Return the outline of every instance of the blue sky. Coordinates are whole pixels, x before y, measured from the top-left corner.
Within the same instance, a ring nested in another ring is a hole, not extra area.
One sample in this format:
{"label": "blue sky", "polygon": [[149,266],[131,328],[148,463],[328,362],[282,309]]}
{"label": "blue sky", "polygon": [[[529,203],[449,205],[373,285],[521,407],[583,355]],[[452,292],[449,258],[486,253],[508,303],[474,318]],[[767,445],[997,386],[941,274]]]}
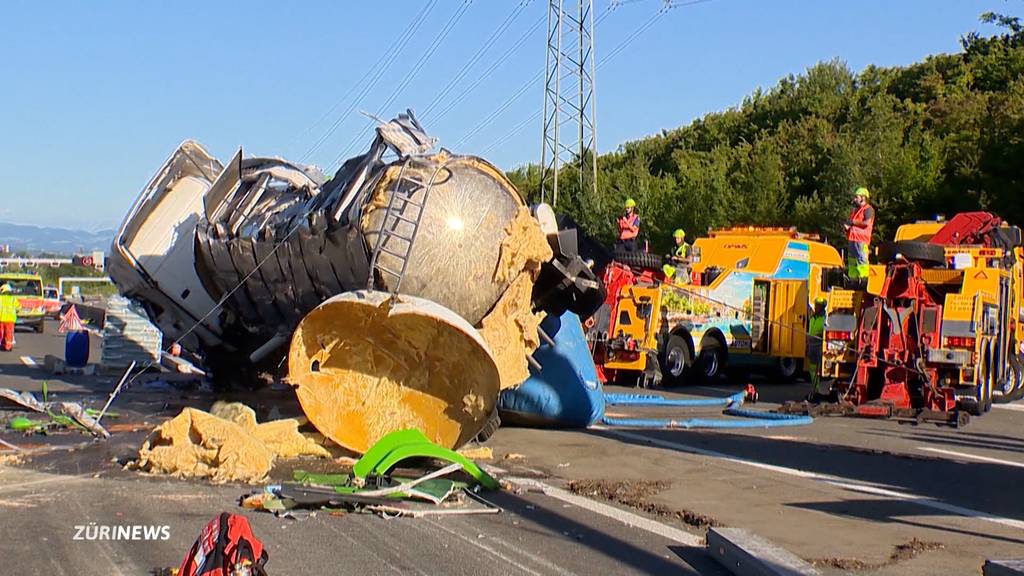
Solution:
{"label": "blue sky", "polygon": [[[366,119],[348,108],[376,113],[394,95],[386,116],[409,107],[422,112],[465,66],[520,3],[527,2],[505,31],[452,89],[447,100],[457,97],[525,33],[528,37],[501,66],[441,119],[424,115],[425,128],[451,148],[544,68],[543,19],[546,0],[474,0],[416,75],[409,72],[465,0],[438,0],[423,19],[417,34],[358,103],[351,89],[393,44],[428,0],[360,2],[248,2],[148,1],[42,2],[7,0],[0,11],[0,221],[93,229],[116,226],[139,190],[180,141],[194,137],[225,162],[239,145],[255,155],[276,155],[331,167],[346,148],[350,157],[367,145]],[[961,0],[712,0],[669,10],[597,72],[598,146],[601,151],[738,103],[748,93],[823,60],[839,58],[858,71],[868,64],[905,65],[932,53],[958,51],[958,36],[968,31],[994,32],[976,21],[987,10],[1021,13],[1019,2]],[[504,169],[539,159],[540,119],[511,132],[542,105],[539,81],[455,151],[482,153]],[[598,58],[616,48],[659,10],[662,0],[622,0],[595,31]],[[595,0],[595,14],[609,10],[611,0]]]}

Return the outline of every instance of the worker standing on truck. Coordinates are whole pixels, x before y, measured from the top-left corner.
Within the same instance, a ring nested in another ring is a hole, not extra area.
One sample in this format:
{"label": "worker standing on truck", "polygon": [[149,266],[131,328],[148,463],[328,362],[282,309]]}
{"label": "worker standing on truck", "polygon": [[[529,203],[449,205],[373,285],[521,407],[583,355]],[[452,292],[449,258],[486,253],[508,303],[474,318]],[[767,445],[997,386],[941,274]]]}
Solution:
{"label": "worker standing on truck", "polygon": [[627,251],[637,251],[637,239],[639,235],[640,219],[636,211],[636,201],[629,197],[625,202],[623,215],[617,220],[618,232],[618,239],[616,243],[616,248]]}
{"label": "worker standing on truck", "polygon": [[869,204],[870,194],[866,187],[858,187],[854,194],[854,206],[847,221],[844,225],[848,241],[847,254],[847,276],[853,280],[866,279],[869,271],[869,261],[868,256],[875,215],[874,208]]}
{"label": "worker standing on truck", "polygon": [[681,229],[676,229],[673,234],[673,239],[675,246],[668,258],[669,262],[663,265],[663,271],[666,277],[671,281],[678,284],[690,284],[690,272],[691,254],[690,245],[685,242],[685,231]]}
{"label": "worker standing on truck", "polygon": [[823,353],[823,340],[825,328],[827,299],[818,296],[815,300],[811,315],[808,322],[807,354],[807,369],[810,375],[811,383],[811,391],[808,396],[808,400],[816,402],[827,396],[829,391],[821,389],[821,360]]}
{"label": "worker standing on truck", "polygon": [[14,329],[17,318],[17,311],[19,304],[12,292],[11,286],[6,282],[0,288],[0,350],[9,351],[13,349]]}

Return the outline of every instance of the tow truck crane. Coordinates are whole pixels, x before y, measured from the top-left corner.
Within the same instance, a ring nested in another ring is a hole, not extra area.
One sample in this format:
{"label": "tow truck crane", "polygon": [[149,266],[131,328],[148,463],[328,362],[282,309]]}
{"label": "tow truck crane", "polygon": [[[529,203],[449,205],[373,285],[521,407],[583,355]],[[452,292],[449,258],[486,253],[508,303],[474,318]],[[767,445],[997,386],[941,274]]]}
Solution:
{"label": "tow truck crane", "polygon": [[880,246],[877,256],[882,265],[872,266],[866,290],[835,289],[830,292],[825,335],[823,374],[836,378],[839,397],[855,406],[858,415],[883,417],[912,415],[918,419],[966,424],[966,414],[980,415],[989,410],[994,401],[1008,401],[1024,396],[1022,377],[1022,323],[1024,319],[1021,230],[989,212],[960,213],[948,221],[923,221],[899,227],[894,242]]}

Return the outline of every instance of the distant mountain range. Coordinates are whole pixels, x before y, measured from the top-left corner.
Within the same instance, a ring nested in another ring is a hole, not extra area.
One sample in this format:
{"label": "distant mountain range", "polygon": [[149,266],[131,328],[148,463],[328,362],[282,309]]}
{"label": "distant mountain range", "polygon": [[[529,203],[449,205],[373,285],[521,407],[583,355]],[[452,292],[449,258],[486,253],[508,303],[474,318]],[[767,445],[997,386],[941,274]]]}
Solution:
{"label": "distant mountain range", "polygon": [[0,245],[9,245],[12,251],[20,251],[27,250],[33,253],[45,252],[66,255],[97,250],[108,251],[116,231],[112,229],[106,229],[93,232],[88,231],[53,227],[44,227],[0,222]]}

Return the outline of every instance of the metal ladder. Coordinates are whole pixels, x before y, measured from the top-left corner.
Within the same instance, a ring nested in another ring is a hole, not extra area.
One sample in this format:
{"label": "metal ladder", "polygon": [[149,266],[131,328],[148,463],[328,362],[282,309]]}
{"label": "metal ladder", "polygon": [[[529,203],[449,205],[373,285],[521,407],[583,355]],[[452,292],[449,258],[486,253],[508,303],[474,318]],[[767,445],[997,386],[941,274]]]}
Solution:
{"label": "metal ladder", "polygon": [[[418,233],[430,192],[436,180],[437,176],[447,163],[438,166],[428,183],[406,176],[407,167],[414,161],[414,157],[407,157],[403,163],[391,190],[385,213],[372,255],[370,266],[371,273],[368,283],[368,288],[373,290],[376,277],[373,270],[395,279],[391,293],[395,294],[399,293],[402,281],[406,272],[414,243]],[[394,270],[381,264],[379,259],[383,253],[398,259],[400,266],[398,270]],[[411,224],[412,229],[407,236],[398,231],[403,223]],[[415,208],[415,215],[410,217],[403,214],[408,206]],[[421,189],[422,193],[418,199],[413,199]]]}

